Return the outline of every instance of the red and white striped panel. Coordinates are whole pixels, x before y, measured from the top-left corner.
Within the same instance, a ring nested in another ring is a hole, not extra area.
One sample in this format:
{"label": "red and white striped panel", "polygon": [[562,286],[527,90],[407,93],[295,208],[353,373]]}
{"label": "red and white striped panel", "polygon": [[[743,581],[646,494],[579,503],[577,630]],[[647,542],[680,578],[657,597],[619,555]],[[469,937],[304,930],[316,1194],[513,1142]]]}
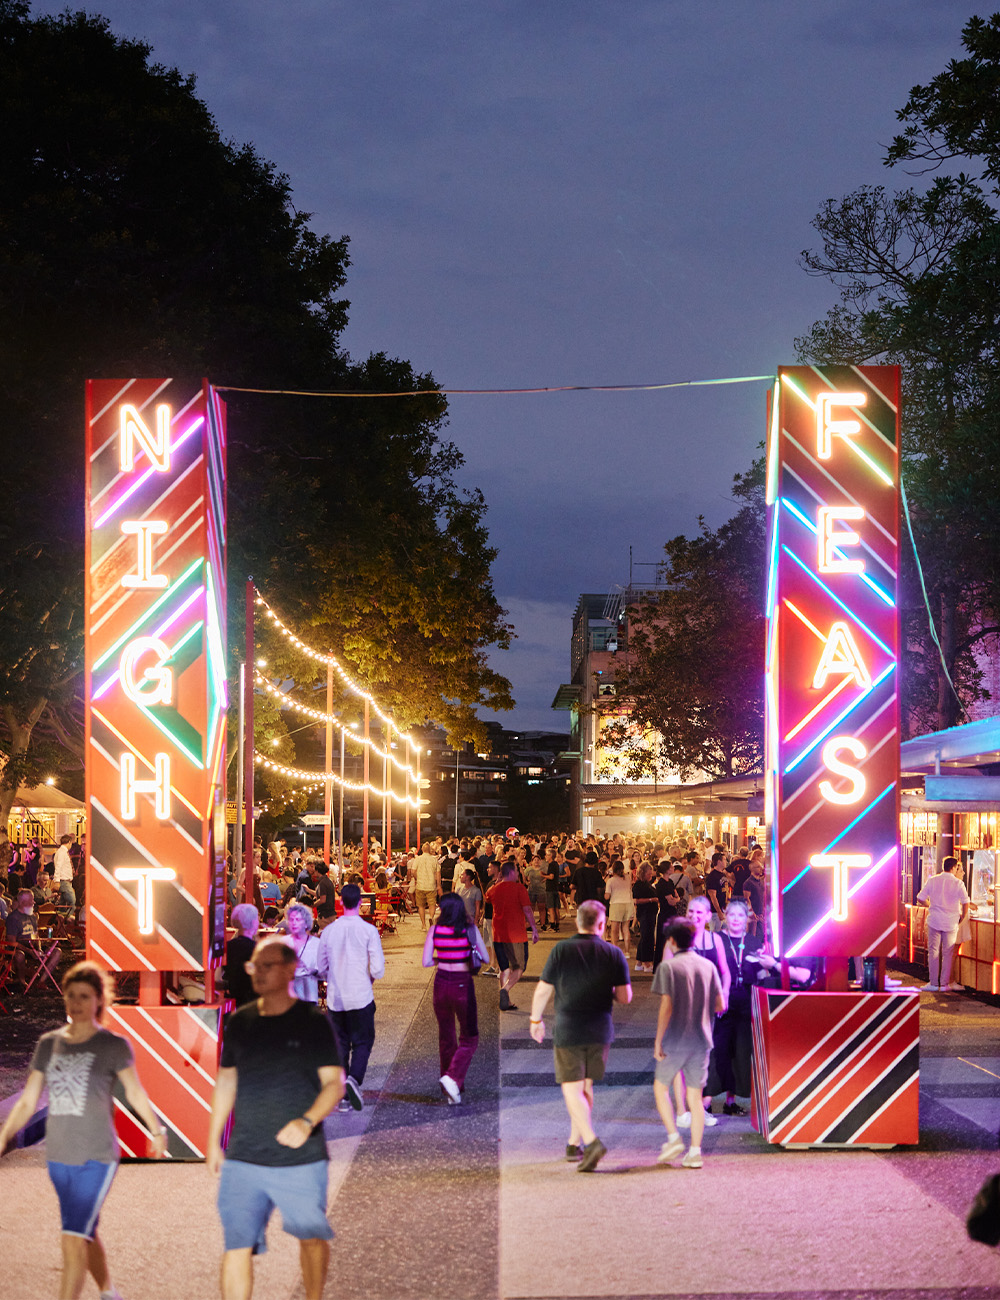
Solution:
{"label": "red and white striped panel", "polygon": [[[116,1006],[108,1013],[108,1028],[129,1038],[135,1054],[136,1071],[168,1133],[168,1148],[171,1158],[193,1160],[205,1158],[212,1095],[218,1068],[222,1006],[188,1007],[168,1006]],[[116,1097],[116,1129],[124,1158],[144,1158],[149,1155],[148,1135],[144,1127],[125,1104],[123,1098]]]}
{"label": "red and white striped panel", "polygon": [[753,996],[753,1123],[769,1142],[785,1145],[843,1145],[876,1146],[918,1142],[919,999],[915,993],[795,993],[758,989]]}

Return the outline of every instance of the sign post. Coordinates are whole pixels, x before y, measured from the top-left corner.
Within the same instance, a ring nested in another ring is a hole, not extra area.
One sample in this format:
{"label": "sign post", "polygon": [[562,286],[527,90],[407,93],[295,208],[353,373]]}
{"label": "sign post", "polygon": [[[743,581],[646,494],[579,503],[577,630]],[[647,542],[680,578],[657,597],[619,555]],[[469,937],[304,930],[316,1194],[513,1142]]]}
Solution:
{"label": "sign post", "polygon": [[[139,973],[139,1004],[110,1010],[111,1026],[129,1035],[150,1097],[168,1129],[171,1156],[201,1159],[208,1127],[209,1102],[217,1064],[220,1008],[213,1004],[213,971],[224,949],[225,874],[226,606],[225,419],[223,403],[206,382],[197,387],[168,379],[87,381],[86,772],[89,835],[86,881],[87,955],[111,971]],[[168,985],[179,972],[197,972],[205,979],[206,1005],[195,1010],[167,1003]],[[127,1155],[146,1156],[146,1134],[121,1100],[116,1103],[120,1139]]]}
{"label": "sign post", "polygon": [[[754,1119],[769,1140],[791,1145],[879,1145],[917,1141],[917,998],[911,993],[884,994],[885,959],[895,954],[899,856],[899,621],[897,604],[899,475],[899,367],[781,367],[769,419],[767,498],[769,514],[766,686],[766,818],[770,834],[771,934],[784,963],[821,958],[825,992],[790,992],[755,991]],[[848,991],[848,959],[865,971],[864,992]]]}

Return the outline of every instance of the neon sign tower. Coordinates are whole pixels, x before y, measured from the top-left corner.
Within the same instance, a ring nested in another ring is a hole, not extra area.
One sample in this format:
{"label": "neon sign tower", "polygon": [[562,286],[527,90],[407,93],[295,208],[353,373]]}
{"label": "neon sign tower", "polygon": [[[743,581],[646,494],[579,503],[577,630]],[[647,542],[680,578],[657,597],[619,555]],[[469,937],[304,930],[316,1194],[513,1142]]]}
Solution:
{"label": "neon sign tower", "polygon": [[[758,987],[754,992],[753,1123],[770,1142],[791,1146],[881,1146],[918,1141],[918,996],[911,990],[881,991],[884,959],[896,953],[899,844],[898,518],[899,378],[898,367],[781,367],[769,414],[767,499],[769,511],[766,685],[766,810],[771,852],[771,928],[776,950],[787,960],[823,956],[826,968],[818,990]],[[848,958],[877,958],[874,985],[851,991],[847,978]]]}
{"label": "neon sign tower", "polygon": [[[226,644],[225,421],[223,405],[207,383],[133,379],[87,381],[86,770],[89,839],[86,869],[87,955],[110,970],[139,972],[139,1008],[119,1007],[111,1013],[132,1040],[152,1098],[171,1131],[171,1153],[200,1155],[217,1050],[217,1008],[196,1013],[163,1004],[164,977],[171,972],[208,972],[224,944]],[[126,1150],[143,1155],[141,1132],[121,1133]],[[119,1128],[128,1127],[127,1111],[120,1107]]]}
{"label": "neon sign tower", "polygon": [[767,681],[767,818],[771,834],[772,924],[778,950],[785,956],[823,954],[830,957],[889,956],[896,951],[899,749],[897,576],[898,572],[898,367],[792,367],[781,369],[772,405],[768,458],[769,547]]}

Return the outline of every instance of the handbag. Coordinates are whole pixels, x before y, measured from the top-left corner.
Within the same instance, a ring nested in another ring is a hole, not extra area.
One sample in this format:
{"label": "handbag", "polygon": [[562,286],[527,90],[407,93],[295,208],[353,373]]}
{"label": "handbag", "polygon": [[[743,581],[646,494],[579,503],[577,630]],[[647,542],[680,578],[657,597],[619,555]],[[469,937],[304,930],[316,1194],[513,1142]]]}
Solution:
{"label": "handbag", "polygon": [[1000,1175],[993,1175],[984,1182],[974,1200],[966,1221],[968,1236],[973,1240],[994,1247],[1000,1244]]}
{"label": "handbag", "polygon": [[960,946],[965,943],[971,942],[972,937],[971,922],[970,914],[966,914],[959,927],[956,940],[956,945]]}

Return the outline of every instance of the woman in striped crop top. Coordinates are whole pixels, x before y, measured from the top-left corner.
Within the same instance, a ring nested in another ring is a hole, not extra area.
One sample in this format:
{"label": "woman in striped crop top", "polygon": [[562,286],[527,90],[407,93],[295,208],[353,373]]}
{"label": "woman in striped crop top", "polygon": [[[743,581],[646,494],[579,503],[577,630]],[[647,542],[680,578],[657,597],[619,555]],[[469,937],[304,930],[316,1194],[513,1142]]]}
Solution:
{"label": "woman in striped crop top", "polygon": [[478,1023],[472,964],[474,950],[481,963],[489,960],[483,940],[476,926],[470,922],[462,897],[450,892],[441,896],[439,921],[429,927],[423,950],[422,965],[437,967],[433,991],[433,1003],[439,1031],[440,1085],[450,1105],[461,1103],[466,1074],[478,1044]]}

